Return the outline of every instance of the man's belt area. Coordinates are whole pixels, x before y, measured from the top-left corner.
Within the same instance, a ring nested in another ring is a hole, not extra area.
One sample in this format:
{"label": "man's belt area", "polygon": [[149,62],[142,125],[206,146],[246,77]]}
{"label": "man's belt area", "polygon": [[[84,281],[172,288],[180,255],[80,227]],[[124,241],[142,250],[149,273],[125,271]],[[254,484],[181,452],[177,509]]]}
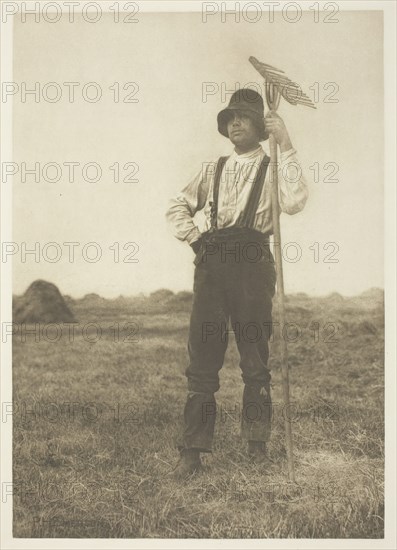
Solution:
{"label": "man's belt area", "polygon": [[269,235],[256,230],[237,226],[232,226],[232,227],[212,229],[202,234],[200,239],[191,245],[196,255],[195,261],[194,262],[196,265],[200,263],[209,245],[213,245],[231,242],[246,244],[252,242],[257,243],[262,246],[269,245]]}

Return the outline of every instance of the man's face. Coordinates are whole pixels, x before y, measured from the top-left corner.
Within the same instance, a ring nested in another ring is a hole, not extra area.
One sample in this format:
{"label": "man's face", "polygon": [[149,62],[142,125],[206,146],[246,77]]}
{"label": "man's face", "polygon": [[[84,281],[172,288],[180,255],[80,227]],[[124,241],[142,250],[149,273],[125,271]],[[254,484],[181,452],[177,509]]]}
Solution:
{"label": "man's face", "polygon": [[241,111],[233,111],[227,125],[227,129],[229,138],[234,145],[240,148],[248,148],[259,143],[259,133],[250,116]]}

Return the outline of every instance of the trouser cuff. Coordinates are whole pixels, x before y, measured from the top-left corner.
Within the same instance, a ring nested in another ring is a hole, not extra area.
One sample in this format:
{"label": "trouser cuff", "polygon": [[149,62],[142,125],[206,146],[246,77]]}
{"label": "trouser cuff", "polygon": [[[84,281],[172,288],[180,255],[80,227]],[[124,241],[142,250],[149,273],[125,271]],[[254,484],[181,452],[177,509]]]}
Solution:
{"label": "trouser cuff", "polygon": [[241,420],[241,438],[248,441],[268,442],[270,440],[272,412],[272,405],[269,385],[265,386],[259,386],[245,385],[243,396],[243,412]]}
{"label": "trouser cuff", "polygon": [[193,448],[203,452],[212,452],[212,443],[213,439],[216,415],[216,402],[213,394],[189,391],[184,411],[184,417],[185,427],[181,438],[177,445],[179,450]]}

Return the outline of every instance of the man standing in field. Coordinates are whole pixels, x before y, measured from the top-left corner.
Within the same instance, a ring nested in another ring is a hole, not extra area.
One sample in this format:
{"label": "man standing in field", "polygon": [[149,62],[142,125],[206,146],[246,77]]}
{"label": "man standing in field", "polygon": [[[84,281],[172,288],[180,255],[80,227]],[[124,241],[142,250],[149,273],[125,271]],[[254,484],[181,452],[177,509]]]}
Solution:
{"label": "man standing in field", "polygon": [[[281,211],[294,215],[303,209],[308,195],[307,187],[288,133],[283,121],[276,113],[270,112],[264,118],[264,105],[261,95],[250,89],[241,89],[234,93],[227,108],[218,113],[218,131],[232,142],[234,149],[230,157],[222,157],[215,163],[204,163],[202,169],[172,202],[166,216],[176,237],[189,243],[195,253],[194,298],[191,316],[188,348],[190,361],[187,369],[188,393],[184,413],[185,428],[179,446],[181,458],[173,474],[180,479],[201,469],[200,453],[211,451],[215,423],[216,407],[214,394],[219,390],[219,372],[222,367],[228,343],[228,326],[230,318],[240,356],[240,366],[244,383],[241,434],[246,441],[250,458],[267,466],[266,444],[270,439],[271,417],[270,372],[268,368],[269,341],[272,318],[272,301],[275,291],[276,276],[273,257],[269,247],[269,236],[273,234],[269,158],[260,145],[272,132],[282,152],[279,165],[279,200]],[[192,217],[200,210],[205,210],[205,229],[201,234]]]}

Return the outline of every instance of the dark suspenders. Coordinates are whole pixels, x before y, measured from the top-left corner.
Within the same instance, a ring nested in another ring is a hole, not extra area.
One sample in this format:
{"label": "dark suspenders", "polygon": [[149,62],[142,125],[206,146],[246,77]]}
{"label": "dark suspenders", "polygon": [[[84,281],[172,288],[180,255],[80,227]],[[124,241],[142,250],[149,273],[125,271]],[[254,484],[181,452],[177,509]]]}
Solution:
{"label": "dark suspenders", "polygon": [[210,217],[210,229],[213,230],[217,228],[218,201],[219,193],[220,181],[223,168],[228,157],[220,157],[217,163],[216,170],[214,178],[213,195],[213,201],[209,203],[211,208]]}
{"label": "dark suspenders", "polygon": [[[253,229],[254,227],[255,217],[258,207],[263,188],[265,178],[270,159],[267,155],[265,155],[260,165],[253,183],[248,200],[243,212],[240,215],[236,223],[236,227],[241,227]],[[228,157],[220,157],[217,163],[214,179],[213,194],[213,202],[210,202],[211,209],[210,218],[210,225],[213,232],[217,227],[218,202],[220,181],[223,168]]]}

